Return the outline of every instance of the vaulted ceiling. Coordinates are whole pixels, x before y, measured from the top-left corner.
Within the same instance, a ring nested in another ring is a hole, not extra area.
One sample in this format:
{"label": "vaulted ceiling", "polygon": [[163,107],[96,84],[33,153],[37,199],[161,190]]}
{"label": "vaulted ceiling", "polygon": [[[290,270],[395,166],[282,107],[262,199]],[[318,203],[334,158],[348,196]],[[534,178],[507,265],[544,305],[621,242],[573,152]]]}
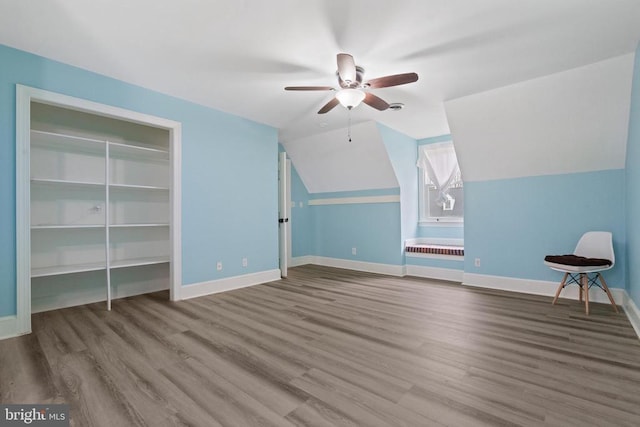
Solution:
{"label": "vaulted ceiling", "polygon": [[405,110],[380,112],[363,105],[352,112],[353,123],[375,120],[417,139],[449,132],[444,101],[581,66],[634,51],[640,37],[640,1],[636,0],[341,0],[173,0],[46,0],[38,1],[0,0],[0,43],[261,122],[278,128],[282,142],[346,126],[348,114],[341,106],[322,116],[315,113],[333,94],[320,92],[284,92],[284,85],[335,85],[336,53],[349,52],[366,71],[366,78],[413,71],[420,75],[418,83],[374,91],[387,101],[405,103]]}

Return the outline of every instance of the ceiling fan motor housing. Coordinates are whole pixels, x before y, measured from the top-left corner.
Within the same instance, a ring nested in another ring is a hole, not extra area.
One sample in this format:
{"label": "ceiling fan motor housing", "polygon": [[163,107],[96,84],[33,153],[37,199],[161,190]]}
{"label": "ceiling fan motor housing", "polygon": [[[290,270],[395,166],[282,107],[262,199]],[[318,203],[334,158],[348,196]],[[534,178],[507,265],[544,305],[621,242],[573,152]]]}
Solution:
{"label": "ceiling fan motor housing", "polygon": [[339,76],[339,71],[336,71],[336,75],[338,79],[339,85],[342,88],[356,88],[365,87],[367,86],[362,84],[365,71],[364,67],[356,66],[356,81],[352,82],[347,82],[341,79],[340,74]]}

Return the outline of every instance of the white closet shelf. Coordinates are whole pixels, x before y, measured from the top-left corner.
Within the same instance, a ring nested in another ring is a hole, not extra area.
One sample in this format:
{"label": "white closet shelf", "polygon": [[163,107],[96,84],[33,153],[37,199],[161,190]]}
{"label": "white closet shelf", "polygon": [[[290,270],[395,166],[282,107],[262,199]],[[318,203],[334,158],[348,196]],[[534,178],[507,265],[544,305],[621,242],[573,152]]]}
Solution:
{"label": "white closet shelf", "polygon": [[104,183],[81,181],[70,180],[52,179],[32,178],[31,181],[32,184],[41,185],[59,185],[81,187],[89,187],[104,188]]}
{"label": "white closet shelf", "polygon": [[[20,165],[26,166],[19,182],[22,187],[24,179],[29,179],[25,193],[31,203],[20,203],[30,210],[20,215],[27,223],[30,236],[31,282],[36,285],[32,296],[38,308],[53,309],[105,299],[108,311],[114,296],[143,293],[168,286],[171,282],[174,249],[173,215],[179,211],[173,197],[173,191],[179,188],[179,179],[174,184],[174,167],[179,169],[180,145],[173,145],[179,138],[177,122],[143,116],[94,104],[86,105],[80,100],[72,101],[68,109],[60,99],[60,105],[42,105],[34,99],[30,101],[21,93],[19,151]],[[30,110],[23,105],[30,102]]]}
{"label": "white closet shelf", "polygon": [[67,265],[47,267],[35,268],[31,268],[31,277],[33,278],[67,274],[93,271],[106,270],[106,266],[104,262],[97,263],[91,263],[72,265]]}
{"label": "white closet shelf", "polygon": [[62,149],[67,148],[80,149],[81,151],[96,152],[104,152],[106,141],[97,139],[71,135],[60,133],[35,130],[31,130],[31,144],[38,147],[50,149],[55,148]]}
{"label": "white closet shelf", "polygon": [[129,224],[110,224],[109,227],[114,228],[123,228],[144,227],[168,227],[171,225],[168,223],[131,223]]}
{"label": "white closet shelf", "polygon": [[120,184],[111,184],[109,185],[110,189],[114,189],[133,190],[137,189],[144,190],[151,190],[170,191],[169,187],[155,186],[142,185]]}
{"label": "white closet shelf", "polygon": [[160,159],[169,160],[169,151],[166,149],[154,148],[138,145],[123,143],[109,142],[110,150],[110,155],[142,155],[146,157]]}
{"label": "white closet shelf", "polygon": [[66,224],[64,225],[32,225],[31,228],[32,230],[55,229],[93,229],[100,228],[105,229],[105,224]]}
{"label": "white closet shelf", "polygon": [[170,262],[170,258],[167,256],[161,256],[157,257],[146,257],[134,258],[122,260],[116,260],[112,261],[111,266],[112,269],[131,267],[157,264],[168,263]]}

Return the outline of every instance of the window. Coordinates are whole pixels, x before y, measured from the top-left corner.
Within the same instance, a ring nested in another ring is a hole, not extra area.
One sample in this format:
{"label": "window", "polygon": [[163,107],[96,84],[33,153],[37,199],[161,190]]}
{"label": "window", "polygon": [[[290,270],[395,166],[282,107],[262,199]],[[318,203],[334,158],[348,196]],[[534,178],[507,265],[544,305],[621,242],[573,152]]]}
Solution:
{"label": "window", "polygon": [[464,198],[463,182],[454,147],[452,142],[441,143],[419,146],[418,162],[420,181],[420,221],[431,223],[459,223],[463,222]]}

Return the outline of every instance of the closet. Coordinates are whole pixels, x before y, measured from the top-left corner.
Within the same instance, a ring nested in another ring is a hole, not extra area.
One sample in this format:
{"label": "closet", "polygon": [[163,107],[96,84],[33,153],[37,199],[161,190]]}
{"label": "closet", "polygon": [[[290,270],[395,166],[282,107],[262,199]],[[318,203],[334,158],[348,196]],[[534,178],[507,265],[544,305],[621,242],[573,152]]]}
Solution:
{"label": "closet", "polygon": [[30,107],[30,223],[31,311],[36,312],[101,301],[110,309],[112,299],[170,288],[171,281],[172,175],[171,136],[169,130],[128,121],[32,101]]}

